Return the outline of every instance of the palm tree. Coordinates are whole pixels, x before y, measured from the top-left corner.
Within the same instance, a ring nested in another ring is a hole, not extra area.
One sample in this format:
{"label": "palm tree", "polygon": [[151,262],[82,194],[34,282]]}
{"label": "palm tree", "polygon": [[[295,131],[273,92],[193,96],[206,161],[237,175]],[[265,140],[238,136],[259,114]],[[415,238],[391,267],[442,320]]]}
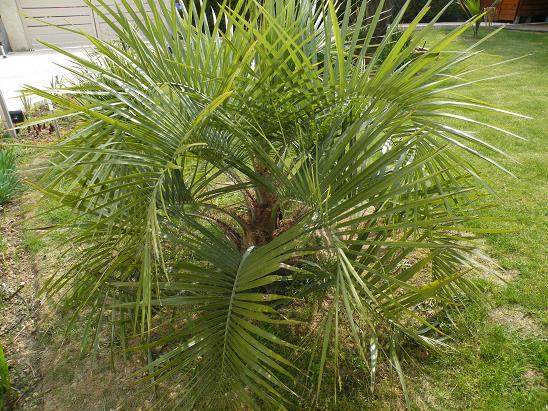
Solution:
{"label": "palm tree", "polygon": [[73,265],[47,281],[46,292],[63,294],[62,303],[76,316],[83,314],[99,331],[108,320],[121,341],[136,332],[148,353],[147,380],[161,386],[175,380],[181,391],[169,405],[186,409],[220,408],[226,401],[251,407],[281,409],[300,401],[319,399],[324,381],[340,381],[341,355],[348,352],[368,367],[372,386],[377,362],[385,358],[404,380],[397,353],[407,340],[436,350],[444,346],[445,332],[435,327],[420,306],[427,301],[436,310],[454,307],[467,298],[481,300],[481,292],[466,275],[480,266],[475,255],[474,230],[465,224],[476,218],[484,185],[466,155],[474,155],[503,168],[477,150],[499,150],[453,123],[479,123],[465,114],[471,111],[501,110],[452,93],[469,83],[464,64],[475,52],[445,53],[447,47],[475,21],[468,22],[431,46],[427,53],[415,55],[433,25],[414,33],[427,8],[406,28],[385,59],[378,61],[407,6],[397,14],[384,39],[373,47],[372,38],[384,6],[382,0],[368,24],[363,0],[351,25],[351,2],[292,0],[239,1],[232,9],[222,4],[211,30],[205,18],[206,6],[185,8],[180,16],[175,9],[151,1],[152,17],[139,0],[116,11],[100,0],[101,8],[89,4],[118,35],[120,43],[109,44],[82,32],[97,49],[88,59],[51,46],[72,59],[75,84],[52,90],[27,89],[56,103],[60,117],[73,117],[76,127],[49,149],[52,163],[33,186],[75,212],[75,219],[63,225],[68,245],[78,253]]}
{"label": "palm tree", "polygon": [[[472,18],[478,16],[482,13],[481,6],[481,0],[459,0],[458,3],[463,9],[468,16]],[[482,21],[478,19],[475,23],[474,30],[474,36],[477,36],[479,31],[479,27]]]}
{"label": "palm tree", "polygon": [[[481,19],[477,18],[483,15],[482,4],[481,0],[458,0],[458,3],[467,15],[471,18],[475,18],[474,32],[474,36],[478,36]],[[496,7],[501,0],[494,0],[490,7]]]}

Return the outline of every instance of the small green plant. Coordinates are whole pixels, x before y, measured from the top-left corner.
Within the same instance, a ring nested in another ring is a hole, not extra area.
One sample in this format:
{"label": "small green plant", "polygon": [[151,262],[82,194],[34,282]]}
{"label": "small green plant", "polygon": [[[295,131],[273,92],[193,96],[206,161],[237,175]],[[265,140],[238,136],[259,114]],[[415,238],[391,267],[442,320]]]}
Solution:
{"label": "small green plant", "polygon": [[4,356],[3,346],[0,343],[0,411],[4,411],[8,409],[8,400],[10,396],[12,391],[8,372],[8,365],[6,360]]}
{"label": "small green plant", "polygon": [[22,236],[22,244],[26,251],[35,256],[45,245],[45,243],[42,236],[39,235],[32,231],[29,231]]}
{"label": "small green plant", "polygon": [[7,132],[3,123],[3,122],[0,121],[0,138],[6,138],[8,137]]}
{"label": "small green plant", "polygon": [[14,150],[10,148],[5,148],[0,150],[0,205],[8,201],[16,190],[18,186],[18,181],[15,170],[16,170],[16,156]]}
{"label": "small green plant", "polygon": [[24,113],[25,115],[29,115],[33,109],[34,103],[33,105],[32,99],[29,95],[23,94],[20,96],[20,100],[22,104]]}

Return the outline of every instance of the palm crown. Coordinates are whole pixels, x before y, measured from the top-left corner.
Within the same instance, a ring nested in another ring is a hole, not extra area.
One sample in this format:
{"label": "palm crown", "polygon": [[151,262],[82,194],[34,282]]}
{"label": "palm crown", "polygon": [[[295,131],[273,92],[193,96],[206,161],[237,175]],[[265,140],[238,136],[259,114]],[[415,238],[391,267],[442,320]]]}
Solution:
{"label": "palm crown", "polygon": [[[337,375],[340,351],[349,349],[370,369],[372,384],[378,355],[383,352],[401,376],[397,353],[402,336],[433,348],[442,346],[443,336],[416,307],[428,300],[440,307],[455,304],[455,296],[480,297],[480,292],[465,274],[475,267],[473,235],[462,224],[477,217],[479,177],[463,155],[467,151],[501,167],[476,149],[498,149],[454,125],[456,121],[477,123],[464,115],[471,110],[500,110],[452,93],[468,83],[466,76],[471,70],[460,64],[474,55],[474,51],[446,52],[448,45],[475,21],[458,28],[420,55],[415,52],[434,22],[421,31],[414,32],[428,5],[395,42],[390,42],[406,7],[399,12],[384,39],[372,36],[383,9],[382,1],[375,15],[366,16],[366,1],[354,8],[351,2],[278,0],[225,2],[213,20],[207,18],[207,5],[176,10],[150,1],[151,16],[139,0],[136,8],[122,0],[123,9],[109,9],[106,3],[95,10],[119,36],[120,42],[112,44],[87,36],[97,50],[89,59],[70,55],[76,84],[54,90],[28,89],[55,102],[62,115],[77,118],[77,128],[53,147],[52,163],[37,182],[38,189],[76,212],[67,242],[77,248],[79,257],[74,266],[49,280],[47,291],[69,290],[63,301],[77,313],[86,312],[99,328],[106,312],[122,336],[141,326],[144,347],[161,351],[146,369],[156,384],[179,377],[186,387],[176,401],[180,407],[218,406],[217,398],[225,392],[237,393],[237,401],[257,407],[286,407],[302,396],[319,394],[326,369]],[[319,301],[316,321],[302,323],[297,307]],[[302,354],[319,365],[308,370],[315,382],[303,377]],[[163,321],[165,312],[173,312],[172,320]],[[168,322],[172,331],[160,332]]]}

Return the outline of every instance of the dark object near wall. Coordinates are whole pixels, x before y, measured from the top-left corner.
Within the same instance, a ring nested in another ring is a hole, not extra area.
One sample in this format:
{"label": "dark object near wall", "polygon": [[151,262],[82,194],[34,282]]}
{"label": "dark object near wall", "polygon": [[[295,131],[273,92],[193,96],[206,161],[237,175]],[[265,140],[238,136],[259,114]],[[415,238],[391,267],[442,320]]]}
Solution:
{"label": "dark object near wall", "polygon": [[[462,22],[467,20],[467,17],[463,10],[454,1],[448,8],[439,20],[441,22]],[[412,0],[404,15],[403,22],[407,23],[411,22],[427,3],[427,0]],[[432,0],[430,9],[425,16],[422,22],[427,23],[441,11],[451,0]],[[396,15],[400,10],[407,0],[393,0],[394,6],[394,10],[393,15]]]}
{"label": "dark object near wall", "polygon": [[15,124],[21,123],[25,121],[25,117],[22,110],[16,110],[14,111],[9,111],[9,114],[12,121]]}

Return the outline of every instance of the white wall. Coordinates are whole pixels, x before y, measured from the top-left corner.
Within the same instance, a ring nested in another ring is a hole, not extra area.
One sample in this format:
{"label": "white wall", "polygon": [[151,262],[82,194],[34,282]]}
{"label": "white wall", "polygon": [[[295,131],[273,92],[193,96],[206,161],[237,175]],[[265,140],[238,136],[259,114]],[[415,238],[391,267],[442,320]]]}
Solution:
{"label": "white wall", "polygon": [[25,30],[20,12],[16,2],[16,0],[0,0],[0,16],[2,16],[2,20],[8,36],[11,48],[14,51],[22,51],[29,50],[30,46],[27,40]]}

